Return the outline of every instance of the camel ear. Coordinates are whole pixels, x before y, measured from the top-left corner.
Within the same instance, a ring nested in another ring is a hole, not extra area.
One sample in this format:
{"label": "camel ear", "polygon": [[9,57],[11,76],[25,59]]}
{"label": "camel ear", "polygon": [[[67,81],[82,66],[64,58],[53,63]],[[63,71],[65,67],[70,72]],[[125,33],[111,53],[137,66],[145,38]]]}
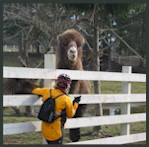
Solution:
{"label": "camel ear", "polygon": [[61,40],[61,35],[60,33],[57,37],[57,41],[60,42]]}
{"label": "camel ear", "polygon": [[85,44],[85,39],[83,38],[82,44]]}

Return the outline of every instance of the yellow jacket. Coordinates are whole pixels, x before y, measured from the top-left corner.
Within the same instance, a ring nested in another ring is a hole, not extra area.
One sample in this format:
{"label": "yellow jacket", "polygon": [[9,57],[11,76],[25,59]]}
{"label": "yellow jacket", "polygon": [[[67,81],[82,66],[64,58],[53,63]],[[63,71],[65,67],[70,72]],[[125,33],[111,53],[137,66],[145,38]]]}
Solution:
{"label": "yellow jacket", "polygon": [[[42,136],[46,139],[52,141],[56,140],[62,137],[62,119],[60,116],[59,118],[55,120],[55,121],[51,123],[47,123],[42,121],[42,130],[41,128]],[[66,117],[71,118],[74,116],[76,111],[78,107],[78,103],[74,103],[74,105],[73,106],[72,101],[68,95],[62,95],[55,100],[56,104],[56,113],[61,113],[65,108],[66,113]],[[37,95],[41,95],[42,96],[42,100],[43,102],[50,97],[50,88],[37,88],[33,89],[32,93]],[[52,98],[64,93],[61,90],[57,89],[52,89]]]}

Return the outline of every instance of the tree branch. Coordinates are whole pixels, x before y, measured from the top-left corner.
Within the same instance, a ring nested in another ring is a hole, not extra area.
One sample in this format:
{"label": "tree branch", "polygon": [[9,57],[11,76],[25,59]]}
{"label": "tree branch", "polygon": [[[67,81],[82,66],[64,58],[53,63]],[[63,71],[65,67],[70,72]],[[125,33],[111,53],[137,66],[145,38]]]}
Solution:
{"label": "tree branch", "polygon": [[114,31],[112,30],[110,30],[113,34],[123,42],[128,48],[130,50],[136,55],[140,58],[143,59],[138,52],[134,51],[136,50],[132,48],[125,40]]}

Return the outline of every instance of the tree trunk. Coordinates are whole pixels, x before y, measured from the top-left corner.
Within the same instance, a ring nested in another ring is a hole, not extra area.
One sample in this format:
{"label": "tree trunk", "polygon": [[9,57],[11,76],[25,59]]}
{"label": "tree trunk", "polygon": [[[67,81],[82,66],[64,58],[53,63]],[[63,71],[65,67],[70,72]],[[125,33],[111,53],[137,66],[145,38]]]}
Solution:
{"label": "tree trunk", "polygon": [[[28,49],[27,51],[28,47],[28,44],[26,40],[24,40],[23,35],[23,33],[20,38],[18,43],[19,45],[19,53],[21,57],[20,60],[23,67],[29,67],[29,60]],[[29,106],[26,106],[25,109],[25,115],[29,116],[33,116],[34,115],[34,111],[33,107]],[[16,115],[17,115],[21,114],[19,112],[19,108],[17,108],[15,109]]]}
{"label": "tree trunk", "polygon": [[21,35],[18,39],[19,52],[19,54],[22,58],[23,52],[23,38],[22,33]]}
{"label": "tree trunk", "polygon": [[[95,12],[94,19],[94,37],[95,35],[94,42],[94,51],[96,56],[94,60],[94,70],[96,71],[100,71],[100,59],[99,50],[100,52],[99,45],[99,29],[98,18],[98,14],[99,13]],[[94,81],[94,93],[97,94],[101,93],[100,81]],[[100,104],[96,104],[95,108],[96,112],[96,116],[101,116],[102,114],[102,108]],[[102,128],[99,126],[97,126],[93,128],[93,133],[99,133],[99,130]]]}
{"label": "tree trunk", "polygon": [[38,41],[36,44],[36,53],[39,54],[40,52],[40,43]]}

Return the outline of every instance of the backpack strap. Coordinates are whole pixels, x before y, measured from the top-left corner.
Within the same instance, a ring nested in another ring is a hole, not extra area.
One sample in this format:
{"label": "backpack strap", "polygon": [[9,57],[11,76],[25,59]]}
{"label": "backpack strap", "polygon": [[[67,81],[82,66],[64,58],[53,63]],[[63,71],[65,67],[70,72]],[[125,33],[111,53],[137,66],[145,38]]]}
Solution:
{"label": "backpack strap", "polygon": [[[60,117],[62,117],[62,115],[66,112],[63,111],[53,119],[55,120]],[[62,95],[66,95],[65,94],[61,94],[57,96],[52,99],[56,99],[62,96]],[[50,89],[50,97],[52,97],[52,89]]]}
{"label": "backpack strap", "polygon": [[[55,97],[53,97],[53,99],[57,99],[59,97],[63,95],[64,95],[66,94],[61,94]],[[52,89],[50,89],[50,97],[52,97]]]}

